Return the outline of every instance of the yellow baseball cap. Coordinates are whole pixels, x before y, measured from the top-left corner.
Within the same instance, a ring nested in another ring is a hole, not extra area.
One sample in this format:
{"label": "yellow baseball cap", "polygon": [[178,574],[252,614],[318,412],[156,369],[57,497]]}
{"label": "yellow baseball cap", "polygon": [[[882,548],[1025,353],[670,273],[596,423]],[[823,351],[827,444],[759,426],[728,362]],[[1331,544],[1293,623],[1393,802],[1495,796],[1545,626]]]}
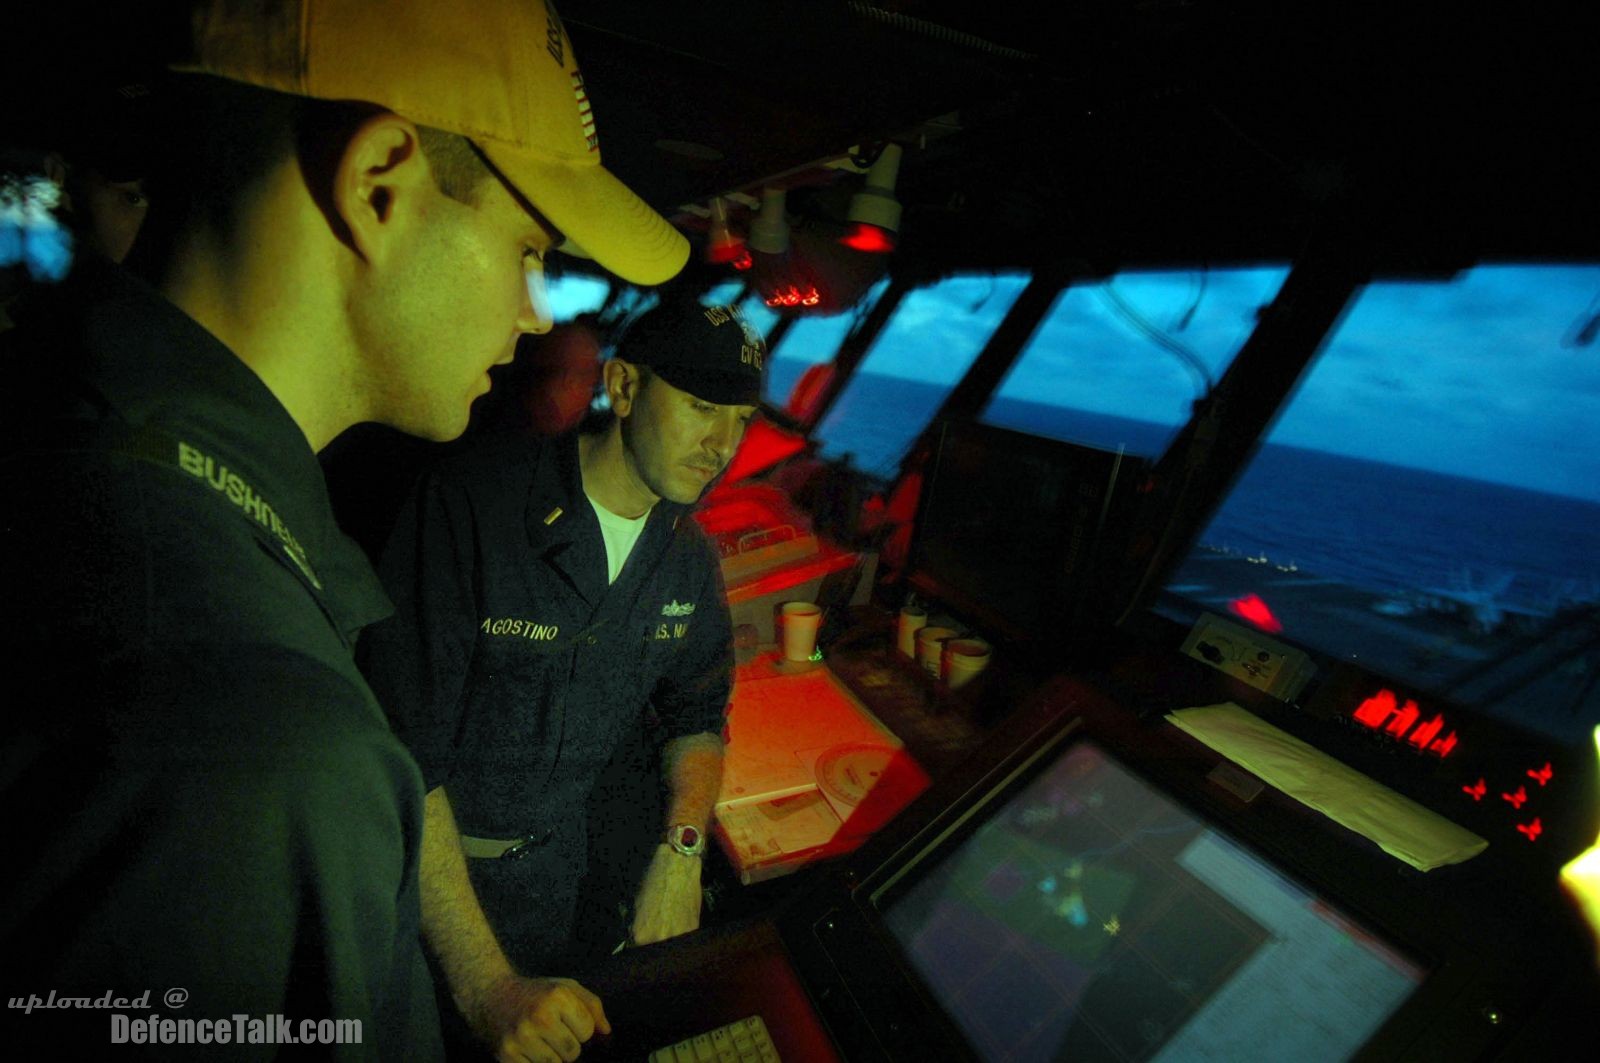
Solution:
{"label": "yellow baseball cap", "polygon": [[192,13],[192,56],[174,69],[209,74],[286,93],[327,100],[356,100],[377,104],[418,123],[469,138],[541,213],[578,246],[562,248],[590,257],[625,280],[644,285],[660,284],[681,271],[690,252],[685,237],[602,166],[594,120],[570,41],[551,3],[525,0],[383,0],[201,0]]}

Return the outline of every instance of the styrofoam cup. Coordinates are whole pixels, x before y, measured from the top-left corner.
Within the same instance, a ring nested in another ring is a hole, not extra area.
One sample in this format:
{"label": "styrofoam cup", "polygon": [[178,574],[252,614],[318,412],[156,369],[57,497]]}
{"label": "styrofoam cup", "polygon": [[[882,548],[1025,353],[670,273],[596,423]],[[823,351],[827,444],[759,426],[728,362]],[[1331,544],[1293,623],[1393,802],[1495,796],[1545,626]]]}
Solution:
{"label": "styrofoam cup", "polygon": [[958,688],[971,680],[987,666],[992,656],[992,647],[986,641],[976,638],[952,638],[944,641],[942,648],[942,663],[944,678],[952,689]]}
{"label": "styrofoam cup", "polygon": [[942,677],[942,644],[944,640],[955,636],[959,633],[952,628],[935,626],[924,626],[916,632],[917,659],[929,675],[937,679]]}
{"label": "styrofoam cup", "polygon": [[916,646],[915,641],[917,632],[928,623],[928,615],[925,609],[915,606],[906,606],[900,610],[897,627],[897,644],[900,652],[906,656],[915,659],[916,655]]}
{"label": "styrofoam cup", "polygon": [[784,657],[791,661],[809,661],[815,649],[817,635],[822,615],[822,607],[810,602],[789,602],[782,605],[781,610],[783,631],[782,635]]}

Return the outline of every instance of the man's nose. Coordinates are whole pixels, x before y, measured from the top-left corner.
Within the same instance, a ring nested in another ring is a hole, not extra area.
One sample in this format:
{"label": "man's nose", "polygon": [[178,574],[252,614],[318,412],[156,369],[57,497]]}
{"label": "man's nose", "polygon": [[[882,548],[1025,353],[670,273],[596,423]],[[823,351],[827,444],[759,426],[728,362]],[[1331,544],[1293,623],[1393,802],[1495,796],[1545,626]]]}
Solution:
{"label": "man's nose", "polygon": [[720,464],[726,464],[730,459],[742,435],[742,428],[737,409],[729,408],[714,418],[712,427],[705,439],[705,445],[708,450],[715,454]]}

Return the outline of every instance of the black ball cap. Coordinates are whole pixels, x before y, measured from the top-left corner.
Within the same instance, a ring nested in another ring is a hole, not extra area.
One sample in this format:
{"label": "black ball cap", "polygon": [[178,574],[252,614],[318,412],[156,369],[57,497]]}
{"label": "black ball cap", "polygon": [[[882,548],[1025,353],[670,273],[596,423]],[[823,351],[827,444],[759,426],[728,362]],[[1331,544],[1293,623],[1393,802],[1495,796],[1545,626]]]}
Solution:
{"label": "black ball cap", "polygon": [[652,309],[631,324],[617,345],[614,356],[632,364],[646,366],[672,386],[707,402],[725,405],[754,405],[759,402],[766,349],[763,341],[735,307],[668,304]]}

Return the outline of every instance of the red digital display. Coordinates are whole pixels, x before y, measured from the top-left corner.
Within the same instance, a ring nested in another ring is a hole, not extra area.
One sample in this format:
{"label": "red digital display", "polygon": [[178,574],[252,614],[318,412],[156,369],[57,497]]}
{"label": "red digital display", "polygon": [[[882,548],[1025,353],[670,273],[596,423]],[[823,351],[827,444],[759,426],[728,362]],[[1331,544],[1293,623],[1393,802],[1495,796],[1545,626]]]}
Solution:
{"label": "red digital display", "polygon": [[1443,715],[1436,714],[1432,719],[1418,727],[1406,738],[1407,742],[1421,750],[1426,750],[1431,742],[1436,739],[1443,727]]}
{"label": "red digital display", "polygon": [[1397,738],[1403,737],[1416,722],[1420,715],[1420,711],[1415,701],[1408,699],[1385,727],[1385,731]]}
{"label": "red digital display", "polygon": [[1415,699],[1407,699],[1402,705],[1394,692],[1388,689],[1382,689],[1366,699],[1352,713],[1353,721],[1373,730],[1380,730],[1397,739],[1403,739],[1419,751],[1431,753],[1443,759],[1453,751],[1458,741],[1454,729],[1444,733],[1448,724],[1442,714],[1437,714],[1417,727],[1422,711]]}
{"label": "red digital display", "polygon": [[[1454,750],[1458,739],[1443,713],[1427,714],[1414,698],[1403,699],[1390,689],[1383,688],[1362,700],[1351,713],[1352,721],[1371,731],[1402,741],[1416,750],[1444,758]],[[1540,790],[1548,786],[1554,775],[1553,765],[1548,760],[1539,767],[1524,769],[1525,781],[1519,777],[1497,778],[1492,788],[1487,777],[1481,776],[1472,783],[1460,786],[1461,792],[1473,802],[1481,804],[1492,791],[1504,804],[1493,803],[1531,843],[1537,841],[1545,829],[1538,815],[1525,822],[1517,821],[1538,808],[1537,791],[1530,793],[1535,783]]]}
{"label": "red digital display", "polygon": [[1380,727],[1397,708],[1397,699],[1392,691],[1385,689],[1363,701],[1353,714],[1353,720],[1373,729]]}

